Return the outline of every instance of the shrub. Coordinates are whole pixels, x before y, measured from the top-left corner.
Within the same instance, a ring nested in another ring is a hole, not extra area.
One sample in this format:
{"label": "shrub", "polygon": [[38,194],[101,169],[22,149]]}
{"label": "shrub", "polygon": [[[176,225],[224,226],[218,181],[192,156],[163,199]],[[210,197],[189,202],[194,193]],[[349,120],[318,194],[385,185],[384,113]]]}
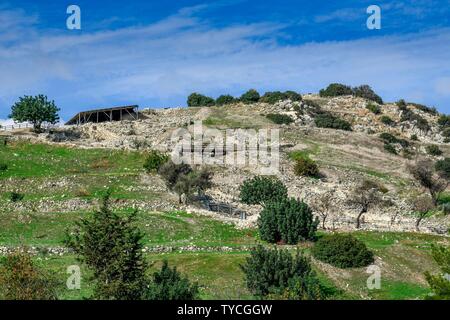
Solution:
{"label": "shrub", "polygon": [[250,252],[250,257],[246,258],[246,262],[240,266],[245,275],[245,280],[248,288],[251,293],[258,297],[265,297],[272,294],[277,295],[283,295],[287,290],[297,295],[299,299],[318,299],[322,296],[315,272],[312,269],[309,260],[302,254],[298,250],[294,258],[288,250],[267,249],[262,246],[258,246]]}
{"label": "shrub", "polygon": [[182,203],[182,195],[186,196],[186,200],[190,200],[194,193],[196,192],[199,194],[204,192],[204,191],[212,186],[211,180],[212,176],[212,172],[205,168],[201,170],[194,170],[186,174],[182,174],[178,177],[176,182],[174,186],[173,185],[173,190],[178,193],[179,197],[179,202]]}
{"label": "shrub", "polygon": [[375,93],[370,86],[366,85],[362,85],[357,87],[353,88],[353,94],[358,97],[359,97],[376,102],[379,104],[383,104],[383,102],[382,98]]}
{"label": "shrub", "polygon": [[103,203],[99,211],[95,211],[92,215],[82,218],[76,223],[76,227],[71,233],[67,233],[65,242],[68,247],[74,251],[79,261],[84,262],[93,273],[94,279],[94,298],[110,300],[135,300],[142,299],[148,282],[146,276],[147,264],[143,255],[143,234],[136,226],[136,211],[125,215],[112,212],[109,208],[109,192],[103,199]]}
{"label": "shrub", "polygon": [[149,287],[148,291],[146,295],[146,299],[151,300],[193,300],[197,298],[199,293],[197,283],[191,284],[187,277],[182,277],[175,267],[172,270],[168,265],[167,260],[164,260],[160,271],[155,272],[153,275],[153,280]]}
{"label": "shrub", "polygon": [[391,126],[395,123],[389,116],[383,115],[385,116],[381,116],[380,119],[381,122],[386,125]]}
{"label": "shrub", "polygon": [[336,117],[328,113],[323,113],[317,115],[314,120],[317,127],[325,128],[340,129],[342,130],[351,131],[351,127],[350,123],[342,119]]}
{"label": "shrub", "polygon": [[445,214],[443,215],[447,215],[450,214],[450,203],[444,203],[440,205],[440,207],[441,211]]}
{"label": "shrub", "polygon": [[9,195],[9,197],[10,201],[14,202],[18,202],[23,200],[24,196],[23,194],[16,192],[11,192]]}
{"label": "shrub", "polygon": [[409,104],[413,106],[419,110],[424,111],[422,112],[428,113],[432,115],[437,115],[438,113],[437,109],[434,107],[429,107],[425,105],[421,104],[415,103],[410,102]]}
{"label": "shrub", "polygon": [[311,210],[307,204],[294,198],[286,198],[278,201],[267,203],[261,212],[258,221],[258,225],[261,239],[271,243],[276,243],[281,241],[288,244],[296,244],[300,241],[315,239],[315,233],[319,222],[317,218],[314,217]]}
{"label": "shrub", "polygon": [[54,289],[57,283],[52,277],[41,270],[34,264],[30,254],[23,252],[26,250],[19,250],[6,256],[0,265],[0,299],[5,300],[56,300],[57,298],[56,293]]}
{"label": "shrub", "polygon": [[267,114],[266,117],[273,122],[277,124],[290,124],[294,121],[291,116],[283,114],[278,114],[270,113],[272,114]]}
{"label": "shrub", "polygon": [[243,203],[252,205],[255,204],[264,204],[273,201],[278,201],[282,199],[287,197],[287,189],[285,185],[279,180],[275,178],[260,176],[255,177],[244,181],[240,188],[240,198]]}
{"label": "shrub", "polygon": [[438,119],[438,124],[443,127],[447,127],[450,126],[450,115],[441,115]]}
{"label": "shrub", "polygon": [[443,246],[432,245],[432,256],[434,260],[439,267],[440,271],[440,274],[431,274],[428,272],[425,273],[425,277],[432,291],[432,295],[427,297],[427,299],[442,300],[450,300],[450,282],[449,278],[450,270],[450,249]]}
{"label": "shrub", "polygon": [[406,121],[415,122],[416,126],[421,130],[426,131],[430,130],[430,127],[427,120],[419,115],[415,113],[412,110],[405,108],[402,111],[400,122],[405,122]]}
{"label": "shrub", "polygon": [[450,177],[450,158],[445,158],[442,160],[438,160],[435,164],[435,169],[441,177],[448,178]]}
{"label": "shrub", "polygon": [[414,141],[418,141],[418,136],[416,134],[412,134],[410,138],[410,139]]}
{"label": "shrub", "polygon": [[171,189],[173,189],[173,188],[177,182],[177,181],[181,175],[186,175],[193,171],[190,165],[184,163],[178,164],[176,164],[171,161],[168,161],[162,165],[159,169],[158,172],[166,182],[167,186]]}
{"label": "shrub", "polygon": [[405,110],[407,109],[407,105],[404,99],[400,99],[400,100],[396,102],[396,104],[400,110]]}
{"label": "shrub", "polygon": [[161,166],[169,160],[169,156],[160,152],[156,150],[152,150],[148,155],[145,160],[143,167],[145,168],[147,172],[156,171],[158,171]]}
{"label": "shrub", "polygon": [[401,145],[401,146],[405,148],[409,146],[409,142],[408,141],[404,139],[400,139],[396,137],[389,133],[388,133],[385,132],[380,134],[380,138],[387,143],[397,143]]}
{"label": "shrub", "polygon": [[446,128],[441,131],[442,136],[444,136],[446,138],[450,138],[450,127]]}
{"label": "shrub", "polygon": [[425,147],[428,154],[435,156],[439,156],[443,153],[437,145],[429,145]]}
{"label": "shrub", "polygon": [[397,154],[397,150],[396,149],[392,144],[388,143],[385,142],[384,145],[384,150],[388,152],[389,153],[393,154]]}
{"label": "shrub", "polygon": [[220,95],[216,100],[216,105],[220,106],[230,104],[236,102],[236,100],[233,96],[229,95]]}
{"label": "shrub", "polygon": [[351,95],[353,94],[353,90],[348,86],[342,84],[336,83],[332,83],[325,89],[321,89],[318,94],[322,97],[331,97],[347,95]]}
{"label": "shrub", "polygon": [[260,98],[260,94],[254,89],[250,89],[240,97],[240,101],[241,101],[246,104],[250,104],[258,102]]}
{"label": "shrub", "polygon": [[373,113],[377,115],[381,113],[381,107],[377,105],[370,103],[366,105],[367,106],[365,107]]}
{"label": "shrub", "polygon": [[201,94],[195,93],[193,93],[188,97],[187,102],[188,106],[191,107],[211,106],[212,106],[215,104],[215,100],[212,98]]}
{"label": "shrub", "polygon": [[5,171],[9,168],[8,167],[6,164],[2,163],[0,163],[0,172]]}
{"label": "shrub", "polygon": [[293,91],[279,92],[281,91],[277,91],[273,92],[267,92],[261,97],[260,101],[265,103],[274,104],[280,101],[288,100],[288,99],[292,101],[301,101],[302,99],[301,95]]}
{"label": "shrub", "polygon": [[307,157],[299,157],[296,161],[294,168],[295,175],[302,176],[317,177],[319,174],[319,170],[317,165],[314,160],[311,159]]}
{"label": "shrub", "polygon": [[312,249],[312,253],[315,258],[326,263],[328,263],[336,267],[343,268],[350,268],[366,266],[374,262],[373,252],[369,251],[365,244],[351,235],[337,234],[328,235],[318,240]]}

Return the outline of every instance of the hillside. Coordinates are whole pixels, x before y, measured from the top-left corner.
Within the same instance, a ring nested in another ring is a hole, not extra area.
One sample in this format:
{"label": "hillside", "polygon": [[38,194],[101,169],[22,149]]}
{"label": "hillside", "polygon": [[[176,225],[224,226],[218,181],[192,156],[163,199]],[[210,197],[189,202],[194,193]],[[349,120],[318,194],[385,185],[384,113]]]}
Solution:
{"label": "hillside", "polygon": [[[414,121],[404,120],[397,104],[383,104],[379,115],[367,109],[368,101],[351,96],[324,98],[314,95],[305,95],[302,102],[282,101],[272,105],[265,103],[246,104],[238,103],[222,106],[143,110],[138,121],[113,122],[60,127],[49,133],[35,134],[27,130],[0,133],[8,142],[0,147],[0,163],[7,163],[8,169],[0,172],[0,252],[5,253],[24,244],[40,258],[40,263],[64,279],[66,265],[74,263],[74,255],[62,246],[65,231],[80,217],[97,208],[99,199],[106,189],[112,190],[113,209],[123,212],[139,209],[138,223],[145,234],[146,253],[149,260],[159,262],[163,256],[202,285],[202,298],[252,298],[244,284],[239,266],[247,255],[249,248],[259,242],[255,223],[262,207],[245,205],[239,202],[239,185],[248,178],[258,174],[259,166],[213,166],[213,187],[206,192],[213,200],[229,204],[246,212],[248,218],[243,220],[208,211],[193,204],[180,204],[177,195],[169,190],[158,173],[146,173],[142,166],[148,150],[153,149],[170,152],[174,146],[170,139],[174,130],[181,128],[192,131],[195,122],[201,120],[204,127],[221,129],[240,128],[255,129],[280,128],[280,167],[277,176],[288,188],[288,194],[312,205],[319,195],[328,193],[333,195],[334,208],[327,220],[325,231],[351,231],[375,252],[377,265],[383,266],[385,285],[381,291],[370,291],[364,286],[367,276],[363,267],[344,271],[314,260],[313,264],[335,299],[416,299],[428,292],[423,272],[437,269],[429,254],[430,244],[449,244],[450,217],[438,209],[421,222],[419,233],[415,229],[416,218],[411,203],[423,190],[408,172],[407,166],[419,158],[438,160],[450,156],[450,145],[444,142],[438,122],[439,115],[424,111],[409,103],[407,108],[427,121],[430,129],[424,130]],[[356,209],[349,205],[347,199],[357,184],[364,179],[371,179],[384,187],[383,203],[369,210],[363,217],[361,230],[355,230]],[[318,128],[313,120],[319,108],[351,123],[352,131]],[[316,161],[321,174],[320,178],[297,176],[293,173],[294,158],[305,155]],[[385,131],[409,142],[407,148],[394,144],[397,154],[387,152],[379,135]],[[277,125],[265,116],[272,113],[291,115],[294,123]],[[61,288],[61,298],[75,299],[90,293],[88,286],[79,293]],[[438,145],[443,155],[433,156],[427,153],[426,145]],[[10,201],[11,191],[25,196],[19,201]],[[386,126],[380,119],[388,115],[394,123]],[[299,246],[308,252],[311,244],[303,242]],[[449,198],[444,194],[442,203]],[[418,140],[410,139],[415,134]]]}

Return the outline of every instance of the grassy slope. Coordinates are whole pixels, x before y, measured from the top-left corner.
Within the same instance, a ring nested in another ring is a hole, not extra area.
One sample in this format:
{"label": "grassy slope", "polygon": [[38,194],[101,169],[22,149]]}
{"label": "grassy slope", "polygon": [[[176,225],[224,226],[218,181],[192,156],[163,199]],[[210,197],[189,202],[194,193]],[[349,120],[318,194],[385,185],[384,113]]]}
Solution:
{"label": "grassy slope", "polygon": [[[26,191],[24,203],[32,202],[47,197],[57,200],[85,197],[94,200],[99,197],[104,186],[112,183],[114,187],[113,198],[132,199],[138,197],[143,200],[160,196],[150,192],[136,193],[127,191],[129,186],[139,183],[138,177],[142,172],[142,155],[136,152],[101,150],[82,150],[44,145],[32,145],[19,143],[0,147],[0,163],[8,164],[8,170],[0,173],[0,190],[8,190],[12,182]],[[141,212],[139,214],[138,224],[146,234],[145,241],[146,246],[161,245],[181,246],[193,244],[201,246],[234,246],[238,252],[228,253],[211,252],[156,254],[147,254],[149,262],[155,262],[153,268],[157,268],[164,258],[202,285],[201,292],[203,298],[252,298],[245,286],[239,266],[249,253],[239,251],[239,246],[257,244],[256,230],[237,230],[232,226],[205,217],[179,212]],[[429,250],[431,243],[441,242],[448,244],[448,239],[427,235],[400,233],[359,232],[354,233],[373,250],[382,269],[382,290],[370,291],[365,286],[367,276],[364,269],[340,270],[313,260],[314,265],[323,281],[333,294],[333,298],[416,299],[429,292],[423,277],[424,270],[434,270],[436,266],[430,259]],[[80,211],[68,212],[30,212],[22,214],[0,210],[0,245],[16,246],[22,244],[37,246],[60,246],[66,229],[71,227],[74,221],[89,213]],[[49,256],[42,254],[35,259],[38,263],[58,276],[61,283],[59,294],[63,299],[77,299],[90,294],[92,284],[87,270],[83,270],[83,283],[81,292],[64,289],[67,265],[76,264],[75,257],[69,254],[61,256]],[[86,194],[80,195],[76,189],[55,186],[45,189],[38,188],[47,178],[56,183],[65,178],[74,179],[86,188]],[[8,201],[7,193],[0,194],[0,207]],[[300,245],[308,252],[308,243]]]}

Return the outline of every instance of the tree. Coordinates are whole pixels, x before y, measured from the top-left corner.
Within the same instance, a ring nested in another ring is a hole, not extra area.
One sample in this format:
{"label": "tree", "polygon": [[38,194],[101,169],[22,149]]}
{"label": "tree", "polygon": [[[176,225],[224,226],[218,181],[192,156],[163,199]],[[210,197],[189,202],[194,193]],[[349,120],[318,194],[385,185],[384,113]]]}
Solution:
{"label": "tree", "polygon": [[292,198],[286,198],[273,202],[267,203],[261,212],[258,221],[258,225],[261,239],[273,243],[281,241],[291,245],[296,244],[300,241],[309,240],[314,240],[317,227],[319,223],[318,219],[314,217],[311,210],[307,204],[302,201]]}
{"label": "tree", "polygon": [[419,227],[421,222],[434,207],[435,207],[432,200],[430,197],[424,196],[420,197],[414,198],[413,207],[414,210],[417,214],[416,222],[415,223],[416,231],[419,231]]}
{"label": "tree", "polygon": [[334,205],[333,192],[329,191],[331,192],[326,192],[322,194],[317,197],[316,198],[312,204],[312,206],[313,210],[319,214],[321,218],[322,222],[322,228],[326,230],[326,220],[331,212],[334,208]]}
{"label": "tree", "polygon": [[153,275],[153,280],[147,292],[146,298],[150,300],[195,300],[198,296],[198,285],[195,283],[192,285],[187,277],[182,277],[174,266],[172,270],[168,264],[167,260],[164,260],[160,271],[155,272]]}
{"label": "tree", "polygon": [[325,89],[321,89],[319,93],[321,97],[332,97],[346,95],[352,95],[353,93],[351,87],[342,84],[336,83],[332,83]]}
{"label": "tree", "polygon": [[240,187],[240,198],[243,203],[251,205],[258,204],[263,205],[269,202],[276,201],[280,200],[287,197],[287,188],[279,179],[270,177],[260,176],[256,176],[252,178],[245,180]]}
{"label": "tree", "polygon": [[373,101],[377,102],[379,104],[383,104],[383,102],[382,98],[375,93],[369,85],[362,85],[357,87],[353,88],[353,93],[356,97],[360,97]]}
{"label": "tree", "polygon": [[50,276],[39,269],[34,263],[30,255],[27,253],[25,247],[6,256],[3,260],[0,266],[0,299],[11,300],[56,300],[57,298],[55,290],[56,281]]}
{"label": "tree", "polygon": [[189,174],[189,173],[193,171],[192,167],[188,164],[183,163],[179,164],[175,164],[175,163],[171,161],[168,161],[162,165],[159,169],[158,172],[163,178],[166,182],[167,186],[171,189],[173,189],[178,180],[180,176]]}
{"label": "tree", "polygon": [[442,179],[446,179],[449,180],[450,178],[450,158],[445,158],[442,160],[438,160],[435,164],[435,169],[438,174]]}
{"label": "tree", "polygon": [[143,235],[135,225],[137,212],[125,215],[120,215],[110,210],[109,205],[109,193],[102,199],[102,205],[99,211],[95,211],[92,215],[84,218],[77,222],[75,230],[71,233],[67,233],[66,245],[74,251],[79,261],[85,263],[93,272],[95,284],[94,297],[99,299],[116,300],[137,300],[142,299],[148,282],[145,274],[147,266],[142,253],[143,245],[142,241]]}
{"label": "tree", "polygon": [[200,94],[196,93],[192,93],[188,98],[187,101],[188,106],[191,107],[197,107],[212,106],[215,104],[215,100],[213,98]]}
{"label": "tree", "polygon": [[186,195],[186,200],[189,200],[192,195],[196,192],[200,195],[205,191],[213,185],[211,181],[212,177],[212,172],[205,168],[201,170],[194,170],[187,174],[183,174],[179,176],[173,188],[174,191],[178,193],[180,204],[182,201],[182,195]]}
{"label": "tree", "polygon": [[450,248],[446,248],[442,246],[435,246],[435,244],[432,248],[432,256],[433,258],[440,268],[441,274],[433,275],[426,271],[425,275],[426,279],[433,292],[431,296],[427,297],[428,299],[445,300],[450,300]]}
{"label": "tree", "polygon": [[228,95],[222,95],[217,98],[215,103],[217,104],[215,105],[221,106],[229,104],[236,102],[236,100],[233,96],[226,94]]}
{"label": "tree", "polygon": [[365,180],[354,189],[352,194],[348,200],[350,204],[355,206],[359,208],[358,214],[356,218],[356,228],[359,229],[361,225],[360,221],[363,214],[368,212],[369,209],[373,206],[380,200],[379,194],[379,186],[374,182],[370,180]]}
{"label": "tree", "polygon": [[260,94],[254,89],[251,89],[241,95],[240,100],[241,101],[246,104],[250,104],[258,102],[260,98]]}
{"label": "tree", "polygon": [[447,175],[443,170],[438,170],[439,175],[434,174],[433,165],[430,161],[422,160],[417,162],[413,165],[409,166],[409,170],[412,175],[420,184],[424,188],[428,191],[432,199],[434,206],[436,206],[439,198],[442,192],[446,190],[449,182]]}
{"label": "tree", "polygon": [[20,97],[18,102],[13,105],[11,109],[11,113],[9,117],[18,122],[31,122],[33,126],[35,132],[41,132],[42,128],[42,123],[46,122],[52,124],[56,124],[59,120],[58,112],[61,110],[56,106],[54,101],[49,101],[47,96],[41,95],[35,96],[28,96]]}
{"label": "tree", "polygon": [[256,297],[265,297],[271,294],[278,295],[283,295],[289,287],[292,295],[297,293],[297,299],[306,298],[316,299],[320,298],[320,294],[314,292],[317,287],[317,282],[313,283],[312,278],[316,279],[316,275],[312,269],[309,260],[298,250],[294,258],[288,250],[268,249],[260,245],[251,251],[250,257],[246,258],[246,262],[240,266],[245,275],[245,280],[248,288]]}

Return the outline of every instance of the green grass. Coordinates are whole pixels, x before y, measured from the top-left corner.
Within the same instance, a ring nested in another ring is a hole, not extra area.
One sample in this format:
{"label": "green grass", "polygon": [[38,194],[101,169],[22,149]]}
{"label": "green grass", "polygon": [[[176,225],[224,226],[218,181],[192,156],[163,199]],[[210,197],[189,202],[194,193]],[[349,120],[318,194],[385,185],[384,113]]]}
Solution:
{"label": "green grass", "polygon": [[144,158],[139,152],[130,152],[118,150],[98,149],[79,149],[43,144],[15,143],[11,143],[0,148],[0,163],[5,163],[9,168],[5,171],[0,171],[0,179],[4,179],[12,177],[26,178],[37,177],[47,177],[62,176],[74,174],[88,174],[96,176],[102,175],[113,175],[134,172],[142,169]]}
{"label": "green grass", "polygon": [[411,283],[406,282],[385,280],[381,279],[381,288],[378,290],[371,290],[370,295],[372,299],[383,300],[408,300],[423,299],[426,295],[430,293],[429,289],[423,286]]}

